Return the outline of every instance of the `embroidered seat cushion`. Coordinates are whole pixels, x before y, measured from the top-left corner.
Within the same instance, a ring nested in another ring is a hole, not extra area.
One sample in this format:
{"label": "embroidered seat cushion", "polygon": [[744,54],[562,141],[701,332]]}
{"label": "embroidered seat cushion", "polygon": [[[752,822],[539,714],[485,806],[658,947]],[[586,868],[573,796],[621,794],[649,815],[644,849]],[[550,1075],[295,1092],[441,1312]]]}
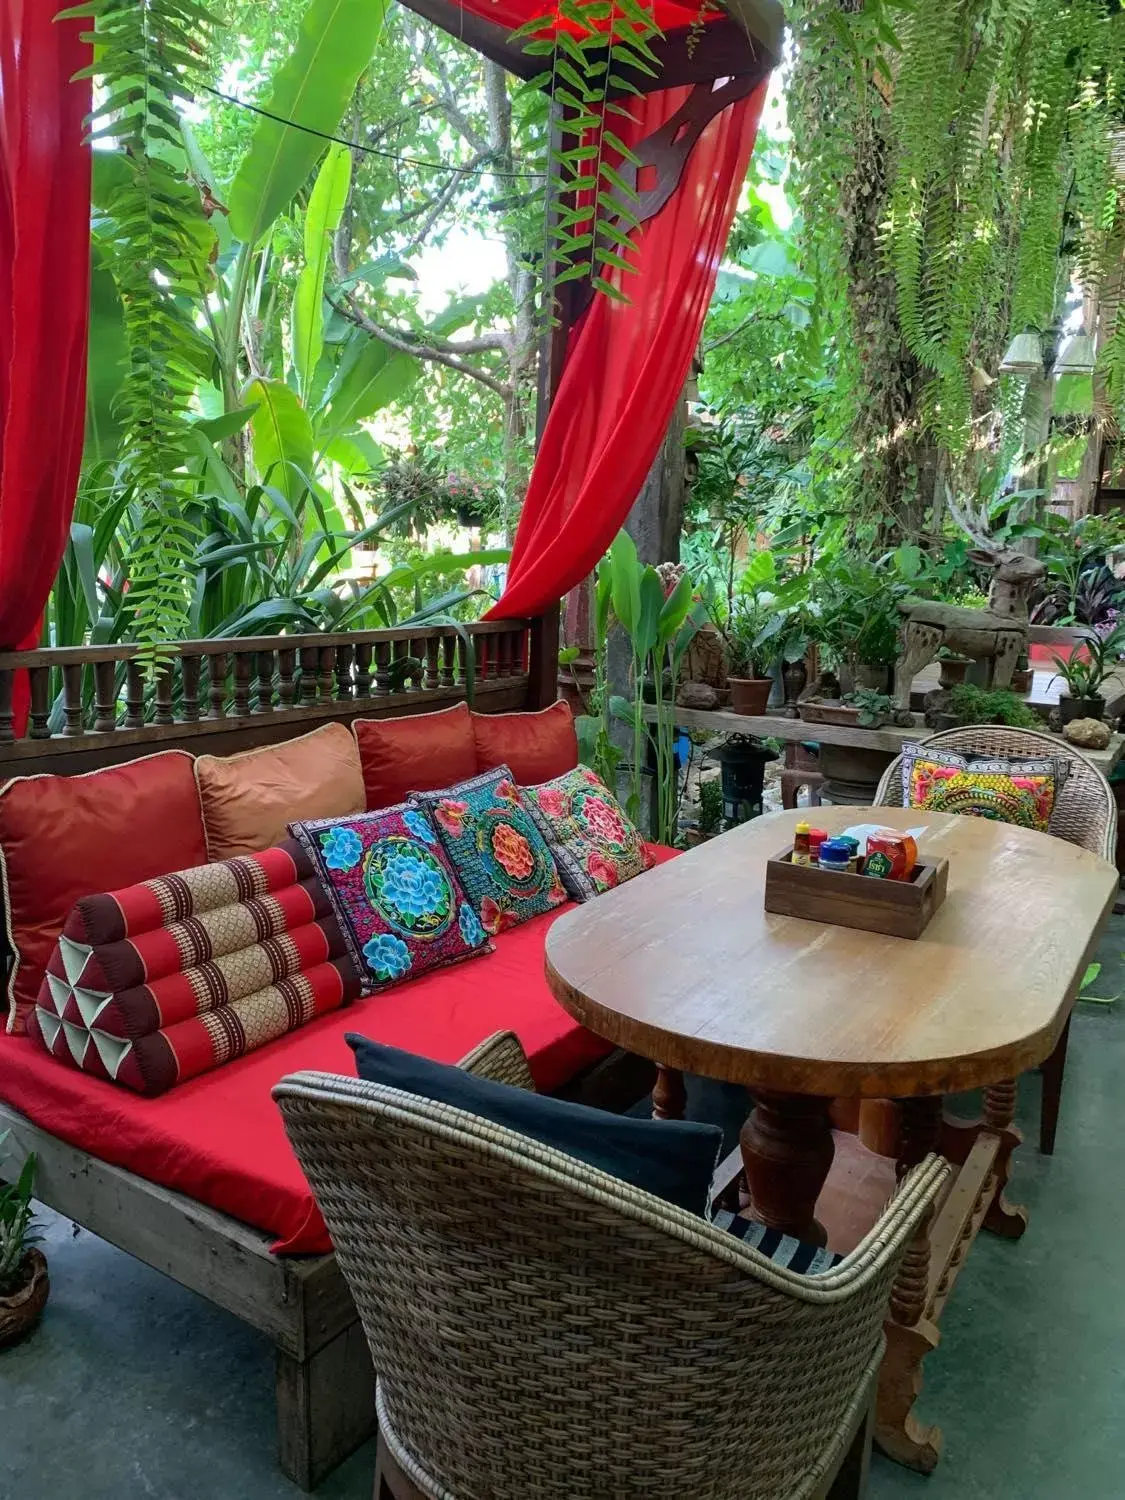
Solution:
{"label": "embroidered seat cushion", "polygon": [[343,819],[315,820],[292,824],[292,831],[310,856],[336,915],[352,959],[369,993],[430,970],[491,950],[487,936],[425,809],[412,805],[404,804]]}
{"label": "embroidered seat cushion", "polygon": [[[561,700],[540,711],[487,714],[473,712],[471,716],[476,755],[475,771],[479,774],[506,765],[519,785],[540,784],[571,770],[578,765],[578,747],[572,712],[568,704]],[[452,777],[445,784],[461,778]]]}
{"label": "embroidered seat cushion", "polygon": [[415,792],[411,801],[430,815],[443,846],[486,931],[496,933],[563,904],[567,897],[548,845],[522,802],[508,766],[502,766],[439,792]]}
{"label": "embroidered seat cushion", "polygon": [[639,833],[600,778],[588,767],[580,766],[540,786],[519,787],[520,797],[547,843],[569,896],[581,902],[628,880],[650,868],[653,861]]}
{"label": "embroidered seat cushion", "polygon": [[359,996],[361,986],[342,934],[302,846],[292,841],[260,855],[197,867],[118,891],[84,898],[75,904],[50,958],[28,1029],[56,1058],[103,1078],[151,1096],[252,1050]]}
{"label": "embroidered seat cushion", "polygon": [[911,743],[903,746],[902,768],[904,805],[924,811],[950,813],[988,818],[1047,833],[1058,792],[1069,769],[1066,762],[1049,757],[1021,760],[965,756]]}

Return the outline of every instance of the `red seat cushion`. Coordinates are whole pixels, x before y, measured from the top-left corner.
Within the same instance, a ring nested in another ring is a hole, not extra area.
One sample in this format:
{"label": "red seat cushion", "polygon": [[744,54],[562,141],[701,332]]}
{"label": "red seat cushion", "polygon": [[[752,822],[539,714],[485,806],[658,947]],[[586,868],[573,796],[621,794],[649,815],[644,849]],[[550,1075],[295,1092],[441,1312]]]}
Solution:
{"label": "red seat cushion", "polygon": [[9,987],[9,1029],[23,1030],[23,1014],[34,1005],[49,958],[70,910],[80,898],[206,863],[207,857],[200,800],[193,773],[193,757],[184,751],[168,751],[83,775],[69,776],[46,775],[12,779],[0,791],[0,849],[9,932],[18,959]]}
{"label": "red seat cushion", "polygon": [[436,712],[373,720],[358,719],[352,722],[360,757],[368,811],[381,810],[403,801],[412,790],[437,790],[474,776],[477,766],[470,711],[464,702]]}
{"label": "red seat cushion", "polygon": [[516,783],[525,786],[539,785],[575,768],[578,763],[578,748],[572,713],[568,704],[561,700],[546,709],[536,712],[518,712],[490,715],[473,712],[472,727],[476,750],[476,772],[481,773],[503,765],[508,766]]}
{"label": "red seat cushion", "polygon": [[[545,933],[560,912],[551,912],[500,936],[493,955],[438,971],[324,1017],[224,1067],[190,1080],[158,1098],[144,1098],[62,1065],[26,1037],[0,1037],[0,1098],[49,1132],[83,1150],[275,1235],[277,1251],[316,1254],[331,1248],[326,1231],[269,1092],[283,1075],[306,1068],[354,1075],[354,1057],[343,1036],[350,1031],[445,1062],[455,1062],[494,1031],[512,1028],[524,1044],[538,1088],[551,1092],[609,1051],[609,1045],[575,1022],[554,1000],[544,978]],[[657,864],[675,856],[676,850],[654,849]]]}

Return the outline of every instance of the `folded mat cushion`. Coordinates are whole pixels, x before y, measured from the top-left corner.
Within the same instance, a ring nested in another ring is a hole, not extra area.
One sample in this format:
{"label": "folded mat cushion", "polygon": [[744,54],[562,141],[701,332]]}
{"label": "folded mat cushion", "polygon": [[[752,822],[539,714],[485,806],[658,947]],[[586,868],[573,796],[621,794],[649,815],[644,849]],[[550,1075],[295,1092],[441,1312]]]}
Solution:
{"label": "folded mat cushion", "polygon": [[311,867],[300,845],[293,842],[261,854],[198,867],[78,901],[49,961],[27,1031],[58,1059],[139,1092],[155,1094],[240,1056],[357,997],[361,982],[318,882],[308,877]]}
{"label": "folded mat cushion", "polygon": [[[320,1018],[225,1067],[200,1075],[158,1098],[145,1098],[58,1063],[27,1037],[0,1035],[0,1098],[45,1130],[81,1150],[268,1232],[281,1253],[321,1253],[331,1248],[326,1230],[269,1092],[284,1075],[304,1068],[354,1075],[354,1057],[343,1037],[350,1031],[445,1062],[455,1062],[496,1030],[515,1030],[527,1054],[537,1087],[545,1093],[559,1088],[610,1050],[610,1045],[582,1027],[559,1006],[546,985],[543,960],[546,932],[560,912],[554,911],[501,935],[488,961],[433,970],[410,983]],[[656,864],[676,856],[676,850],[656,849]]]}

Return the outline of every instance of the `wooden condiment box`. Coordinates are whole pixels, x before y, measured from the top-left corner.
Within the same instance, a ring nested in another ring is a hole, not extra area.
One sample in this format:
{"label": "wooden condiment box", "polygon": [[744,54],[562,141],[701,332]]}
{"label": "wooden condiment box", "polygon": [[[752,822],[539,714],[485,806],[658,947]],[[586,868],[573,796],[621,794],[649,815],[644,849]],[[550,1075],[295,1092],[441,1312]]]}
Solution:
{"label": "wooden condiment box", "polygon": [[908,880],[877,879],[860,874],[821,870],[818,866],[794,865],[790,848],[767,861],[764,903],[767,912],[911,939],[919,938],[946,897],[948,878],[948,860],[918,861]]}

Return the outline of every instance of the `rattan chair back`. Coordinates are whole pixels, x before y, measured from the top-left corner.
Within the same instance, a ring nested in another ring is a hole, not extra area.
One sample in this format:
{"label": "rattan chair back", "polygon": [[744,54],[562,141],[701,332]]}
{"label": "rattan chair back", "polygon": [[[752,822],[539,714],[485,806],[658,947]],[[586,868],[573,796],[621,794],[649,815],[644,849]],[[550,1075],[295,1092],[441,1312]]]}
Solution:
{"label": "rattan chair back", "polygon": [[[1075,748],[1041,732],[991,725],[973,725],[941,731],[919,741],[925,747],[966,755],[1006,758],[1056,758],[1069,762],[1069,774],[1054,807],[1050,828],[1051,834],[1114,862],[1117,837],[1117,810],[1113,792],[1105,776]],[[901,755],[893,761],[882,776],[876,795],[875,806],[904,806]]]}
{"label": "rattan chair back", "polygon": [[[301,1072],[274,1089],[288,1133],[322,1210],[364,1327],[379,1378],[381,1426],[396,1458],[424,1494],[469,1500],[791,1500],[811,1495],[854,1431],[856,1406],[879,1352],[891,1284],[909,1240],[949,1169],[933,1157],[907,1176],[876,1228],[844,1262],[823,1277],[805,1278],[778,1267],[727,1232],[552,1149],[457,1109],[349,1078]],[[504,1068],[514,1063],[509,1046],[496,1054]]]}

